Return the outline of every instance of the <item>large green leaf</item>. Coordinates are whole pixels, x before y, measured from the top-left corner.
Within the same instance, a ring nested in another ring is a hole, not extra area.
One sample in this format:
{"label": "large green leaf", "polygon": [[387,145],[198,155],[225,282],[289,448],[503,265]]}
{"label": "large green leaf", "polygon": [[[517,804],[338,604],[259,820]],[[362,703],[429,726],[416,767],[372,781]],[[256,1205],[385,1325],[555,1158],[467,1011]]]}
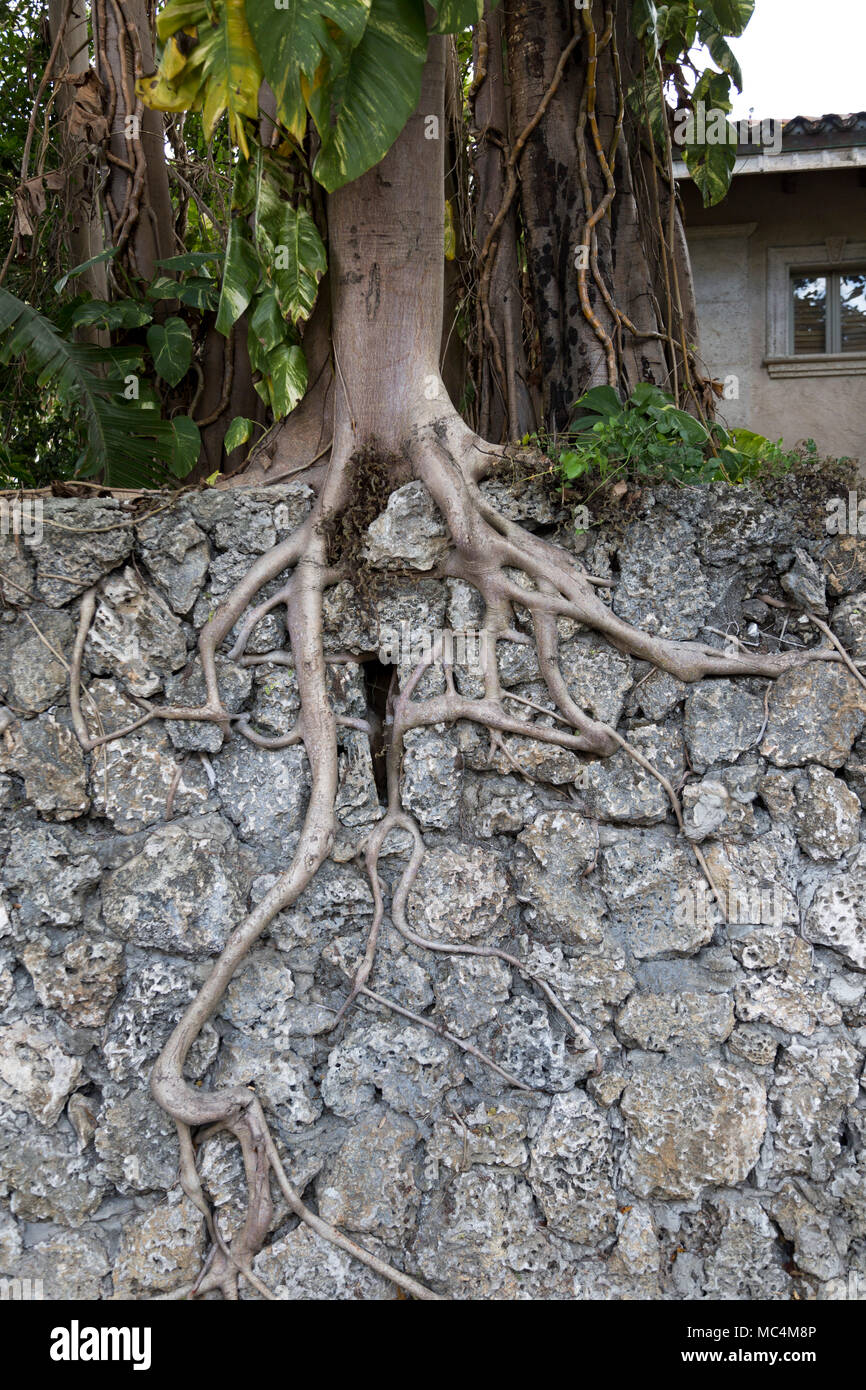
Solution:
{"label": "large green leaf", "polygon": [[692,137],[684,146],[683,158],[694,181],[700,190],[705,207],[716,205],[725,196],[729,188],[736,161],[737,133],[727,121],[725,114],[731,110],[729,74],[707,70],[702,75],[693,92],[693,105],[704,104],[706,117],[704,137],[700,139],[700,122],[695,122]]}
{"label": "large green leaf", "polygon": [[340,85],[338,109],[331,126],[318,125],[323,144],[314,164],[314,176],[329,192],[355,179],[383,158],[417,107],[427,49],[427,36],[423,0],[373,0],[370,16],[362,38],[352,52]]}
{"label": "large green leaf", "polygon": [[216,321],[216,329],[227,338],[233,325],[246,309],[256,289],[260,275],[260,266],[245,218],[236,216],[231,221],[226,251],[222,283]]}
{"label": "large green leaf", "polygon": [[172,387],[176,386],[186,374],[191,364],[192,352],[192,341],[190,329],[184,321],[177,317],[170,317],[162,324],[153,324],[147,331],[147,342],[158,375]]}
{"label": "large green leaf", "polygon": [[259,367],[270,351],[285,340],[287,326],[274,291],[268,287],[258,296],[250,317],[248,333],[250,358],[254,368]]}
{"label": "large green leaf", "polygon": [[201,24],[198,29],[198,44],[191,59],[204,73],[206,82],[202,108],[202,118],[206,138],[211,139],[217,122],[223,113],[227,113],[231,138],[241,149],[246,158],[249,154],[243,123],[243,117],[255,118],[258,114],[258,91],[263,77],[260,57],[247,24],[244,0],[222,0],[214,6],[217,22],[213,24]]}
{"label": "large green leaf", "polygon": [[438,16],[433,28],[434,32],[445,34],[456,33],[479,22],[483,14],[483,0],[430,0],[431,6]]}
{"label": "large green leaf", "polygon": [[293,410],[306,393],[308,378],[308,368],[302,347],[283,343],[268,354],[266,375],[263,382],[256,383],[256,389],[262,398],[270,403],[275,419],[281,419]]}
{"label": "large green leaf", "polygon": [[263,64],[265,75],[276,97],[278,114],[282,123],[296,139],[302,140],[306,123],[306,97],[317,82],[332,85],[352,49],[360,42],[369,19],[372,0],[287,0],[281,9],[268,0],[247,0],[247,19]]}
{"label": "large green leaf", "polygon": [[698,10],[715,20],[718,27],[723,34],[737,36],[743,33],[753,14],[755,7],[755,0],[698,0]]}
{"label": "large green leaf", "polygon": [[327,259],[324,245],[311,215],[303,206],[296,207],[280,199],[274,188],[263,180],[261,198],[257,209],[256,236],[260,259],[267,281],[274,287],[282,312],[295,324],[308,318],[316,301],[319,280],[326,270]]}
{"label": "large green leaf", "polygon": [[738,90],[742,93],[743,85],[742,72],[738,61],[730,46],[720,32],[713,27],[702,24],[699,30],[699,36],[709,52],[713,60],[722,71],[730,75]]}

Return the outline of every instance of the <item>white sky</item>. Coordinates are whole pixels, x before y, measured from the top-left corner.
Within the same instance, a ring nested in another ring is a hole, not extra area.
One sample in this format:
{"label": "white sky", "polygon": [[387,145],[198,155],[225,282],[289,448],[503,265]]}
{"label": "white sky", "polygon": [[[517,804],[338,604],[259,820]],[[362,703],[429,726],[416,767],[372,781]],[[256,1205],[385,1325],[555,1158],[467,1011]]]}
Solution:
{"label": "white sky", "polygon": [[742,97],[733,90],[735,120],[747,116],[752,106],[756,118],[788,119],[799,114],[815,118],[827,113],[848,113],[866,109],[866,0],[756,0],[755,12],[742,38],[729,40],[743,70],[744,86]]}

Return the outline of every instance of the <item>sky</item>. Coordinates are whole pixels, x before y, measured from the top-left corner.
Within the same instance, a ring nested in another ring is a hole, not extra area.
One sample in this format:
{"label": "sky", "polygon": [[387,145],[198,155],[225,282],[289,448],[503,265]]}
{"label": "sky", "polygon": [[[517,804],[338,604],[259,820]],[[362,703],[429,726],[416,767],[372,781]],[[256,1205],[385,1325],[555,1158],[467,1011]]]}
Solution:
{"label": "sky", "polygon": [[741,96],[734,91],[733,119],[746,117],[752,107],[756,118],[788,119],[799,114],[815,118],[827,113],[847,113],[866,110],[866,0],[757,0],[755,12],[742,38],[729,40],[743,68],[744,91]]}

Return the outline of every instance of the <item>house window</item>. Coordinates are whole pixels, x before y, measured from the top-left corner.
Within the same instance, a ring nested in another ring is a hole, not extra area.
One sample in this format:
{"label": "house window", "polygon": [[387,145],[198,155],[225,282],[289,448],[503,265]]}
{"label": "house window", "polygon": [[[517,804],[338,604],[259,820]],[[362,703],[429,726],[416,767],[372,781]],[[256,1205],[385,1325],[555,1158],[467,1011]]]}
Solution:
{"label": "house window", "polygon": [[792,304],[792,350],[794,355],[866,353],[866,269],[846,267],[842,269],[814,270],[793,270],[791,274]]}

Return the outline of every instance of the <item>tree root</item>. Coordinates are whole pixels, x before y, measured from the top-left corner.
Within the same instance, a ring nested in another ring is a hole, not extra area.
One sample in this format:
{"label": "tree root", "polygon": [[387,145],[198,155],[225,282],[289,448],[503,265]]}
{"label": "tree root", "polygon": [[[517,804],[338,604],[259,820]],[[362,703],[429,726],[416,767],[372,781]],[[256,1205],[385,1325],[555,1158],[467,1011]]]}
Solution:
{"label": "tree root", "polygon": [[[309,806],[293,859],[255,908],[234,928],[204,985],[178,1021],[154,1066],[150,1090],[178,1127],[182,1189],[203,1215],[212,1242],[208,1262],[185,1296],[197,1297],[215,1289],[234,1300],[240,1275],[265,1298],[274,1297],[251,1268],[266,1238],[272,1216],[271,1175],[298,1220],[416,1298],[436,1301],[440,1296],[364,1249],[311,1211],[292,1187],[254,1091],[238,1086],[205,1093],[184,1080],[184,1064],[202,1027],[219,1006],[234,972],[275,917],[297,901],[331,851],[336,831],[337,733],[340,724],[370,733],[366,721],[337,717],[329,706],[322,612],[324,590],[342,576],[328,561],[328,532],[346,504],[351,459],[330,464],[310,516],[293,535],[256,561],[200,634],[199,646],[206,691],[205,703],[197,708],[145,706],[141,718],[113,732],[91,736],[81,708],[81,671],[86,637],[95,612],[96,592],[84,594],[70,668],[70,703],[74,728],[84,750],[95,751],[157,719],[209,720],[265,749],[303,744],[312,774]],[[697,642],[673,642],[648,635],[618,618],[597,594],[597,584],[564,552],[493,511],[478,488],[491,466],[491,452],[452,411],[417,428],[405,447],[412,474],[424,484],[447,521],[454,549],[438,573],[472,584],[482,596],[492,659],[486,662],[483,698],[461,696],[437,643],[389,705],[387,760],[388,809],[362,846],[374,901],[374,915],[365,950],[334,1028],[359,997],[443,1036],[518,1090],[528,1087],[474,1045],[368,987],[385,910],[377,863],[386,839],[395,829],[409,833],[412,851],[392,896],[390,922],[396,932],[415,947],[432,953],[500,959],[543,995],[598,1071],[602,1059],[586,1028],[573,1017],[548,983],[513,954],[498,948],[431,940],[413,931],[406,917],[407,902],[426,851],[418,824],[401,806],[399,785],[405,735],[415,728],[466,720],[488,729],[494,749],[508,733],[603,758],[621,749],[658,780],[668,794],[680,831],[684,826],[679,799],[669,780],[612,728],[588,715],[571,697],[560,668],[556,618],[568,617],[597,631],[616,647],[690,682],[710,676],[775,676],[814,660],[852,663],[827,627],[815,619],[830,644],[804,652],[732,655]],[[294,728],[275,738],[252,729],[248,715],[229,716],[220,695],[215,653],[236,624],[241,623],[230,657],[251,665],[266,661],[291,663],[297,674],[301,711]],[[195,1133],[199,1144],[217,1132],[230,1131],[241,1145],[248,1195],[245,1223],[229,1244],[221,1234],[197,1174]],[[495,655],[497,641],[528,641],[515,627],[515,608],[530,612],[541,673],[556,712],[501,690]],[[246,645],[258,621],[276,606],[285,608],[289,651],[247,657]],[[424,672],[441,661],[446,693],[413,699]],[[555,720],[555,727],[508,715],[505,699]],[[255,604],[262,587],[289,572],[276,595]],[[692,847],[718,901],[722,901],[700,849]],[[523,589],[509,574],[520,570],[535,587]]]}

